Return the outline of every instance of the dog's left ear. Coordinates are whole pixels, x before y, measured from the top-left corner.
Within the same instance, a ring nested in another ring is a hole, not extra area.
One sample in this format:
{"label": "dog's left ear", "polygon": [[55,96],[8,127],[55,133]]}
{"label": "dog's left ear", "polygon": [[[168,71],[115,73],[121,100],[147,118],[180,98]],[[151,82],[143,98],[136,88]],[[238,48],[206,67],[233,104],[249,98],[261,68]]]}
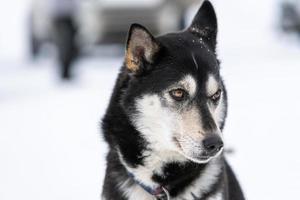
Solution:
{"label": "dog's left ear", "polygon": [[216,48],[217,28],[217,19],[213,6],[208,0],[204,0],[204,1],[193,20],[191,25],[188,29],[188,31],[200,38],[202,38],[206,40],[213,50],[217,49]]}
{"label": "dog's left ear", "polygon": [[146,66],[147,63],[153,64],[155,57],[159,51],[160,50],[160,46],[156,40],[148,30],[144,27],[138,24],[132,24],[129,30],[127,42],[126,47],[125,64],[128,70],[134,74],[137,74],[145,70]]}

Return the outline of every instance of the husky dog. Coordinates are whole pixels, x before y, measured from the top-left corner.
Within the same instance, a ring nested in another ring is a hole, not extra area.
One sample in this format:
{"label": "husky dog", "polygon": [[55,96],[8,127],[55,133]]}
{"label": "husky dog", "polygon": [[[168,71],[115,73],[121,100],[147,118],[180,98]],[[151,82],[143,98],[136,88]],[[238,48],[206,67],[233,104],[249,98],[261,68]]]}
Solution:
{"label": "husky dog", "polygon": [[219,72],[219,63],[216,54],[217,20],[213,7],[209,1],[204,1],[190,27],[183,31],[155,37],[143,26],[134,23],[130,28],[126,48],[124,64],[121,69],[107,110],[102,122],[104,137],[109,146],[109,151],[107,157],[107,166],[102,195],[103,200],[143,200],[162,199],[185,200],[244,200],[240,186],[233,172],[224,157],[223,150],[222,132],[227,112],[227,100],[225,87]]}

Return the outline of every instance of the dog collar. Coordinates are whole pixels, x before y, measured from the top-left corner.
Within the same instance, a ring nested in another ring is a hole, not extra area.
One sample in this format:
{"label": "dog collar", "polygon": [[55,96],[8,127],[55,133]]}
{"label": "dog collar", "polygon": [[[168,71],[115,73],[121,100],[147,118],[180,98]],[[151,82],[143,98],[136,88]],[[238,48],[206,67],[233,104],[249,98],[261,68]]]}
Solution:
{"label": "dog collar", "polygon": [[164,186],[160,186],[155,188],[150,187],[144,184],[135,178],[133,174],[128,172],[129,175],[135,182],[136,183],[147,192],[153,196],[154,196],[156,200],[170,200],[170,196],[168,191]]}

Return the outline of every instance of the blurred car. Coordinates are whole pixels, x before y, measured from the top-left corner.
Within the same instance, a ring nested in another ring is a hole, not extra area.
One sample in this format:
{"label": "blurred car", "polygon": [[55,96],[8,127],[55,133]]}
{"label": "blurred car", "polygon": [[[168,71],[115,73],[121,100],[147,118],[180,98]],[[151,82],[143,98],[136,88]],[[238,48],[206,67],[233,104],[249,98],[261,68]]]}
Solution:
{"label": "blurred car", "polygon": [[60,73],[62,78],[67,79],[71,78],[70,68],[75,58],[77,57],[78,49],[77,39],[78,25],[75,19],[76,15],[79,10],[79,0],[34,0],[32,6],[30,17],[30,46],[32,57],[36,56],[39,52],[42,46],[46,43],[53,43],[56,47],[58,54],[58,59],[60,66]]}
{"label": "blurred car", "polygon": [[295,31],[299,33],[300,33],[300,0],[285,0],[281,2],[280,25],[281,27],[284,31]]}
{"label": "blurred car", "polygon": [[181,29],[184,27],[185,13],[188,7],[197,0],[111,0],[34,0],[31,15],[31,35],[30,33],[31,52],[33,56],[37,55],[41,46],[46,42],[51,42],[55,44],[58,50],[59,62],[61,66],[61,76],[64,78],[70,78],[70,66],[81,50],[102,43],[124,43],[130,24],[135,23],[139,23],[144,25],[150,29],[153,34],[158,34]]}

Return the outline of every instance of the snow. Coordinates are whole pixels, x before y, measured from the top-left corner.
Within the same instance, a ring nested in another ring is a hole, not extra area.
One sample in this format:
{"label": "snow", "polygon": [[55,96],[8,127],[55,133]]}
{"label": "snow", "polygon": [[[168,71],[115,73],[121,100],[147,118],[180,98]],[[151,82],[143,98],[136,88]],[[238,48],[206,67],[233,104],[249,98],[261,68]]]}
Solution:
{"label": "snow", "polygon": [[[0,200],[35,199],[63,200],[67,199],[78,200],[86,199],[93,200],[100,199],[102,180],[104,175],[106,146],[102,140],[100,132],[100,120],[106,108],[117,73],[122,60],[121,56],[100,55],[80,60],[75,66],[76,80],[70,83],[60,81],[57,77],[56,63],[49,58],[40,58],[32,62],[26,56],[26,25],[24,18],[28,9],[28,1],[19,1],[8,1],[1,7],[0,18],[1,27],[0,36],[0,181]],[[299,75],[300,45],[298,38],[286,36],[276,30],[276,8],[277,2],[272,0],[256,1],[247,0],[243,1],[233,0],[229,1],[214,1],[219,19],[219,46],[218,50],[222,63],[222,73],[226,83],[229,97],[229,114],[224,133],[227,147],[234,149],[234,153],[227,155],[239,178],[248,199],[297,199],[300,195],[300,160],[298,156],[299,146],[298,122],[300,118],[300,95],[297,87],[300,83]],[[11,23],[6,19],[14,15]]]}

